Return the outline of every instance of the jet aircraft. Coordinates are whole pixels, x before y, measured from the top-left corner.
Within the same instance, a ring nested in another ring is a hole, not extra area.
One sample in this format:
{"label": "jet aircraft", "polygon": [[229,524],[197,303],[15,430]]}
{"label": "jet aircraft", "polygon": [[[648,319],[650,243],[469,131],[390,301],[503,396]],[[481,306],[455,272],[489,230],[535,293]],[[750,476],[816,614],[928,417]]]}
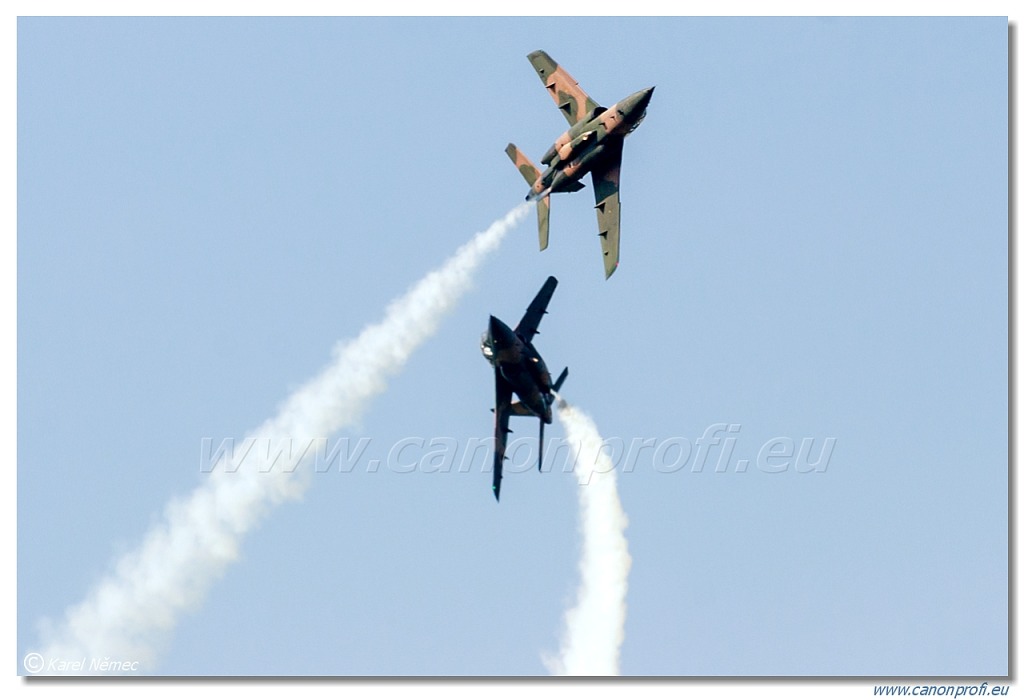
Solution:
{"label": "jet aircraft", "polygon": [[589,172],[593,183],[606,279],[616,270],[619,260],[619,233],[620,217],[619,184],[623,141],[643,120],[655,87],[645,88],[606,108],[599,105],[587,95],[567,71],[561,67],[544,51],[535,51],[527,56],[554,101],[571,127],[557,139],[540,162],[548,168],[542,172],[512,143],[507,146],[506,152],[531,188],[526,198],[537,202],[540,250],[544,250],[548,243],[550,203],[550,193],[578,191],[584,187],[581,178]]}
{"label": "jet aircraft", "polygon": [[[492,315],[489,320],[489,326],[481,340],[481,352],[494,368],[496,397],[494,413],[495,447],[492,489],[496,500],[500,500],[500,490],[507,438],[510,415],[539,417],[540,423],[538,469],[541,470],[544,435],[544,425],[552,423],[553,392],[557,392],[568,375],[568,368],[564,369],[554,384],[544,361],[531,343],[557,284],[557,279],[551,275],[546,281],[514,330]],[[519,401],[512,401],[513,392],[518,396]]]}

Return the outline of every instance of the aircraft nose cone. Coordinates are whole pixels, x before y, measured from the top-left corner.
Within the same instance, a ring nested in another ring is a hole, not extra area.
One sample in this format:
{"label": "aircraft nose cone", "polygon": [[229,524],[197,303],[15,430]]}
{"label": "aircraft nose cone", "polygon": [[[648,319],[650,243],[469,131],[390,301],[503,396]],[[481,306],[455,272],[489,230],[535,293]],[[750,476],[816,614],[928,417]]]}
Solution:
{"label": "aircraft nose cone", "polygon": [[641,110],[646,109],[647,104],[649,103],[655,89],[655,86],[652,86],[642,91],[638,106]]}
{"label": "aircraft nose cone", "polygon": [[490,343],[496,352],[511,346],[514,342],[514,332],[503,322],[492,315],[489,321],[488,334]]}
{"label": "aircraft nose cone", "polygon": [[626,114],[635,119],[644,114],[653,93],[655,87],[651,87],[635,92],[620,103],[622,111]]}

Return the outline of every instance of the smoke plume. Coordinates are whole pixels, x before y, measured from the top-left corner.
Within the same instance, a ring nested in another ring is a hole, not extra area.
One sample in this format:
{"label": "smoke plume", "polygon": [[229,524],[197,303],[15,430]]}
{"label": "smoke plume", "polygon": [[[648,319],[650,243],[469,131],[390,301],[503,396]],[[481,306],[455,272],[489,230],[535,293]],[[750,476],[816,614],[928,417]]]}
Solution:
{"label": "smoke plume", "polygon": [[624,532],[628,522],[618,497],[616,472],[595,424],[589,416],[560,398],[558,402],[558,416],[564,427],[575,458],[575,471],[578,483],[579,529],[583,540],[579,566],[580,581],[574,606],[566,612],[564,633],[558,658],[545,661],[551,673],[562,675],[619,675],[619,652],[624,638],[627,584],[631,561]]}
{"label": "smoke plume", "polygon": [[[104,664],[128,664],[128,670],[152,674],[157,654],[183,612],[198,606],[208,588],[238,555],[241,538],[279,502],[301,496],[307,485],[307,470],[281,468],[255,452],[228,468],[220,461],[191,495],[168,503],[162,520],[146,534],[139,548],[123,556],[83,601],[67,609],[64,619],[43,634],[46,641],[38,651],[43,660],[42,672],[52,672],[50,660],[86,660],[87,668],[62,668],[78,675],[125,669]],[[530,210],[525,202],[478,234],[438,268],[389,305],[382,321],[365,328],[355,339],[335,347],[333,360],[321,373],[287,398],[277,414],[250,434],[260,444],[291,440],[298,446],[332,434],[357,420],[371,399],[385,390],[388,378],[398,372],[418,346],[436,331],[440,321],[468,289],[478,265],[498,246],[507,232]]]}

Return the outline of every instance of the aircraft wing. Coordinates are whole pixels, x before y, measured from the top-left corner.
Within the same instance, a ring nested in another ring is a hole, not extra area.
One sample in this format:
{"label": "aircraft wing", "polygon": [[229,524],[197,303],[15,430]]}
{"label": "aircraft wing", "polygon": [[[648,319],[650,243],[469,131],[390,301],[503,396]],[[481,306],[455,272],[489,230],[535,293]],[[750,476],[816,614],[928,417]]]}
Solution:
{"label": "aircraft wing", "polygon": [[599,105],[588,96],[568,72],[557,64],[546,52],[539,50],[529,54],[528,58],[553,100],[565,117],[570,125],[574,125]]}
{"label": "aircraft wing", "polygon": [[550,275],[530,305],[514,331],[526,342],[530,343],[537,332],[539,324],[546,310],[558,282],[555,277]]}
{"label": "aircraft wing", "polygon": [[500,500],[500,491],[507,439],[511,399],[513,391],[511,385],[502,376],[500,370],[496,366],[495,373],[496,401],[494,410],[495,432],[495,446],[492,487],[496,500]]}
{"label": "aircraft wing", "polygon": [[602,248],[606,280],[616,270],[619,262],[620,210],[619,186],[622,151],[622,139],[615,144],[609,144],[611,151],[599,166],[594,168],[591,174],[595,197],[600,241]]}

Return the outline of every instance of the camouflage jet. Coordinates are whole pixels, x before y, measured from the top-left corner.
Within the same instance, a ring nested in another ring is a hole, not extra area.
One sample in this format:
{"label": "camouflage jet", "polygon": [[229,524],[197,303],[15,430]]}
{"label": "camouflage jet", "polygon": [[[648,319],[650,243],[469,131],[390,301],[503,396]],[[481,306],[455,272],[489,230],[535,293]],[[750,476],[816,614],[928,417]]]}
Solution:
{"label": "camouflage jet", "polygon": [[581,178],[589,172],[593,182],[606,279],[618,267],[620,210],[619,201],[619,180],[623,141],[642,121],[655,87],[650,87],[633,94],[607,108],[600,106],[587,95],[570,75],[543,51],[535,51],[527,56],[554,101],[571,127],[558,138],[540,161],[548,167],[543,173],[511,142],[505,150],[531,188],[526,198],[537,202],[540,248],[544,250],[548,245],[550,194],[556,192],[573,192],[584,188]]}
{"label": "camouflage jet", "polygon": [[[507,438],[509,417],[513,415],[539,417],[540,425],[538,470],[541,468],[544,436],[544,425],[552,423],[553,392],[558,392],[568,373],[568,368],[564,369],[556,382],[552,384],[550,374],[543,360],[531,343],[557,284],[557,279],[553,276],[548,278],[530,305],[514,331],[494,316],[490,316],[488,330],[482,335],[481,352],[494,368],[496,398],[495,413],[495,451],[492,489],[497,500],[500,495],[500,490]],[[519,397],[519,401],[512,402],[513,392]]]}

